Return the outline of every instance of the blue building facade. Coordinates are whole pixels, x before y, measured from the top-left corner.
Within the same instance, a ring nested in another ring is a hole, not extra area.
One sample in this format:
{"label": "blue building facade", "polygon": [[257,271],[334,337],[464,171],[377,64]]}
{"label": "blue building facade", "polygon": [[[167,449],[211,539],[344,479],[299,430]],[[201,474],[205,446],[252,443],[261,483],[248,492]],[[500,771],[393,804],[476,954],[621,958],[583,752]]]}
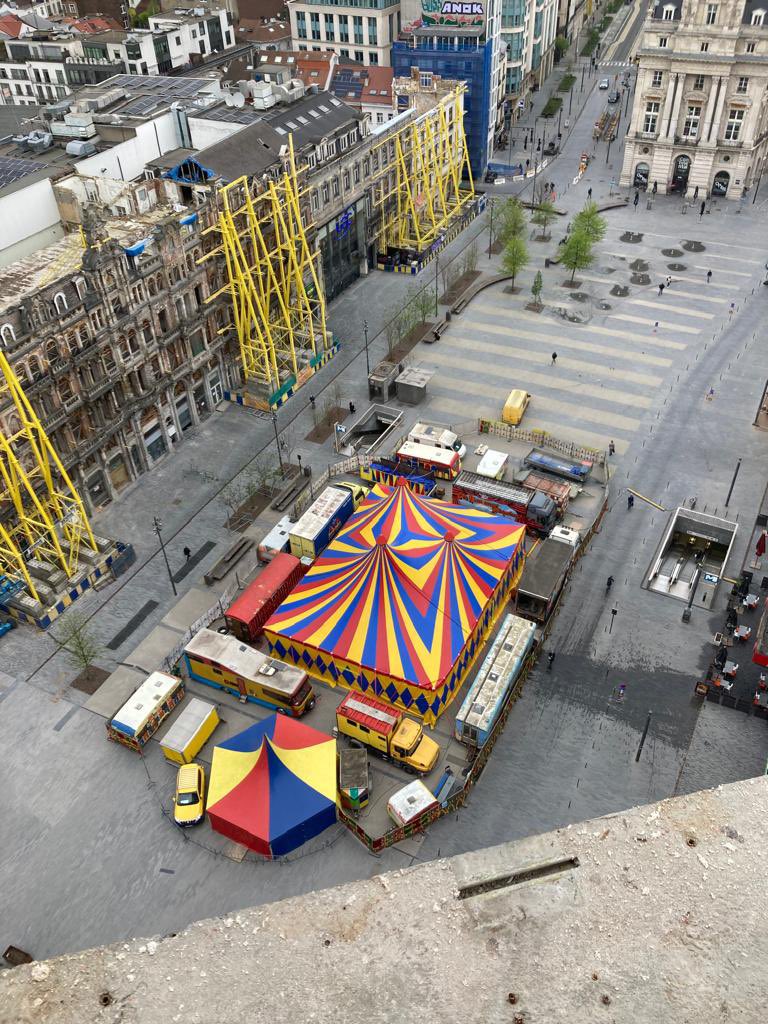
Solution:
{"label": "blue building facade", "polygon": [[417,66],[422,73],[436,74],[446,79],[457,79],[466,82],[464,126],[473,177],[478,180],[484,173],[491,155],[489,151],[489,135],[492,88],[493,39],[482,42],[475,37],[456,37],[448,38],[424,36],[407,41],[394,42],[392,48],[392,63],[395,77],[410,77],[410,69]]}

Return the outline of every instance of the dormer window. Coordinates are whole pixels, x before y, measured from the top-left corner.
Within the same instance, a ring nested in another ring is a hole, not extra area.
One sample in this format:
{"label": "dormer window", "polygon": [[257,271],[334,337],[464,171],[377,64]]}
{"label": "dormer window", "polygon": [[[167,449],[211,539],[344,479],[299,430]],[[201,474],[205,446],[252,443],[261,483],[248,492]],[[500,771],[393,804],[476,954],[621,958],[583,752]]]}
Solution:
{"label": "dormer window", "polygon": [[0,329],[0,339],[3,348],[16,340],[14,328],[9,324],[4,324]]}
{"label": "dormer window", "polygon": [[706,17],[705,21],[706,25],[715,25],[717,21],[718,5],[716,4],[708,4],[706,11]]}
{"label": "dormer window", "polygon": [[675,13],[675,9],[674,5],[664,5],[662,16],[664,20],[673,20]]}
{"label": "dormer window", "polygon": [[752,13],[751,24],[753,26],[763,26],[765,18],[765,10],[761,9],[757,9]]}

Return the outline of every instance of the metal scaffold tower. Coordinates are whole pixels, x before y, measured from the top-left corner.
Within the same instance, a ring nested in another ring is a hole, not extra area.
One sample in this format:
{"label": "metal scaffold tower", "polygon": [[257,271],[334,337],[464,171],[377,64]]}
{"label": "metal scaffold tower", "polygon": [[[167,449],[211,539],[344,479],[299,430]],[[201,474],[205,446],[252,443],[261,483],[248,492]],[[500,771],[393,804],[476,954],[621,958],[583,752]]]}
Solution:
{"label": "metal scaffold tower", "polygon": [[69,581],[78,573],[81,548],[86,547],[97,553],[97,544],[88,521],[82,501],[4,354],[0,351],[0,405],[9,399],[13,408],[6,420],[14,424],[11,433],[0,432],[0,596],[24,588],[36,601],[40,599],[27,563],[33,557],[62,569]]}
{"label": "metal scaffold tower", "polygon": [[223,255],[226,262],[228,283],[208,298],[209,302],[229,292],[246,382],[263,385],[270,398],[291,380],[296,381],[307,367],[316,365],[317,358],[332,348],[332,340],[326,329],[325,303],[316,264],[321,254],[312,251],[307,236],[311,228],[308,202],[301,203],[304,192],[300,187],[291,141],[288,167],[278,181],[252,183],[243,177],[219,189],[219,224],[207,230],[220,232],[221,242],[202,259]]}
{"label": "metal scaffold tower", "polygon": [[[397,133],[373,147],[374,165],[377,157],[380,170],[373,189],[373,207],[378,216],[377,242],[380,250],[405,249],[421,254],[441,238],[475,197],[462,114],[464,85],[439,100],[438,105],[405,126]],[[393,159],[395,164],[394,179],[391,173]],[[469,186],[462,188],[462,180]]]}

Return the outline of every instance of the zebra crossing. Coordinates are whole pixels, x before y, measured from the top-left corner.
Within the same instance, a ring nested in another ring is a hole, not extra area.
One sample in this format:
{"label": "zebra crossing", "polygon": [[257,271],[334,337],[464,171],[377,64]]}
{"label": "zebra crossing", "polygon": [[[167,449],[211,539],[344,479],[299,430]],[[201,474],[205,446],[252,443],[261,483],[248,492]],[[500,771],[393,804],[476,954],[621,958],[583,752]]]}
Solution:
{"label": "zebra crossing", "polygon": [[[517,293],[510,294],[502,282],[478,294],[462,314],[454,317],[438,343],[419,352],[419,363],[436,371],[430,384],[429,415],[451,423],[477,415],[499,418],[509,390],[522,387],[533,396],[524,419],[525,425],[604,450],[612,440],[619,454],[626,452],[645,420],[654,415],[666,386],[689,357],[727,321],[735,289],[745,287],[737,278],[754,276],[732,268],[731,256],[708,251],[695,256],[707,264],[689,264],[692,254],[685,253],[685,269],[672,274],[672,283],[658,295],[658,283],[666,280],[668,256],[660,255],[664,240],[649,239],[641,248],[620,245],[618,228],[607,239],[597,264],[572,288],[562,287],[566,272],[556,270],[545,278],[544,312],[527,309],[534,270],[520,275]],[[631,280],[635,273],[631,264],[637,257],[649,263],[651,284],[635,285]],[[706,271],[712,269],[713,279],[707,284]]]}

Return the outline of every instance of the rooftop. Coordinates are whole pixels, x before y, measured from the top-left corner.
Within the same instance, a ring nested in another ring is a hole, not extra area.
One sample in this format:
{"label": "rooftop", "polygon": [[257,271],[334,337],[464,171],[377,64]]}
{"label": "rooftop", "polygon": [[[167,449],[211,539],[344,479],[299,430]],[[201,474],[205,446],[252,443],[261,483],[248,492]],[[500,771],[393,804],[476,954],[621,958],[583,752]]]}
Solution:
{"label": "rooftop", "polygon": [[[481,851],[419,865],[196,924],[171,937],[130,941],[0,973],[0,1002],[9,1021],[35,1020],[39,1024],[77,1024],[97,1017],[106,1024],[129,1018],[152,1024],[179,1020],[216,1021],[224,1004],[228,1024],[258,1020],[303,1020],[310,1005],[314,1021],[335,1020],[341,1009],[350,1024],[408,1020],[509,1022],[604,1021],[608,1024],[644,1024],[657,1021],[761,1020],[768,995],[768,979],[763,968],[768,951],[763,909],[768,889],[764,866],[764,823],[768,814],[768,779],[758,778],[667,800]],[[252,865],[242,864],[245,885]],[[408,984],[399,982],[406,963]]]}
{"label": "rooftop", "polygon": [[228,106],[222,102],[198,115],[207,119],[250,125],[259,119],[268,124],[286,144],[291,133],[297,148],[320,141],[346,126],[359,121],[361,116],[358,112],[329,93],[320,92],[303,97],[287,106],[279,105],[263,112],[249,105],[240,107]]}
{"label": "rooftop", "polygon": [[[266,171],[280,162],[280,149],[287,143],[285,137],[280,135],[267,123],[259,118],[242,128],[226,139],[198,152],[194,157],[194,162],[227,182],[232,182],[243,175],[260,176]],[[173,166],[178,166],[187,158],[182,156]],[[224,108],[229,111],[235,108]]]}
{"label": "rooftop", "polygon": [[67,155],[63,146],[54,145],[42,152],[36,153],[13,141],[15,137],[27,136],[33,130],[43,131],[46,127],[38,115],[39,108],[35,106],[17,105],[0,105],[0,197],[19,190],[36,181],[70,172],[72,168],[73,158]]}
{"label": "rooftop", "polygon": [[375,104],[392,107],[393,103],[393,69],[389,67],[363,67],[342,65],[335,69],[331,89],[335,96],[353,105],[362,104],[370,105]]}
{"label": "rooftop", "polygon": [[79,104],[102,104],[92,111],[96,121],[109,115],[136,118],[142,121],[155,118],[169,108],[173,102],[182,102],[189,106],[211,103],[212,95],[218,92],[218,83],[207,78],[189,77],[150,76],[118,74],[97,85],[88,86],[78,90],[73,99]]}

